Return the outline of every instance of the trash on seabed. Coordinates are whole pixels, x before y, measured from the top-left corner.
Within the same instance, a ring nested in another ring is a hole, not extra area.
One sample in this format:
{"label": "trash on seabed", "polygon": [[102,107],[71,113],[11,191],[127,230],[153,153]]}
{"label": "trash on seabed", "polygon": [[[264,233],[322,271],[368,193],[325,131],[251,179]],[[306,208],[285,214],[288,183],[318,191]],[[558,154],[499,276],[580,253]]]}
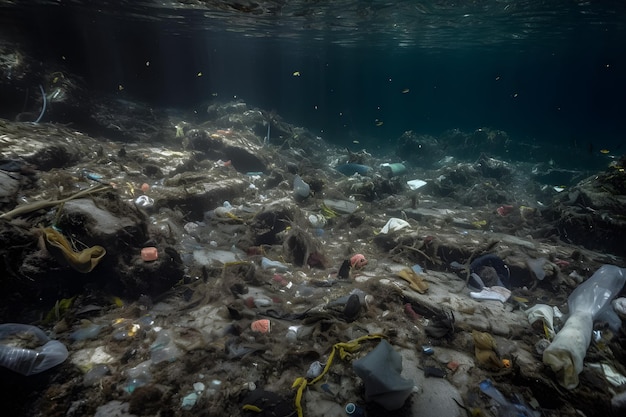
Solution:
{"label": "trash on seabed", "polygon": [[[69,355],[66,347],[60,342],[55,340],[51,340],[42,330],[37,327],[29,325],[13,323],[0,324],[0,365],[13,371],[26,376],[37,374],[45,371],[65,361]],[[8,341],[14,338],[29,340],[31,344],[32,342],[36,342],[40,345],[35,348],[27,348],[16,346]]]}
{"label": "trash on seabed", "polygon": [[611,301],[622,289],[626,280],[626,269],[611,265],[602,265],[590,278],[575,289],[568,298],[568,303],[570,315],[564,326],[556,335],[553,342],[543,353],[543,363],[549,365],[557,375],[558,382],[567,389],[573,389],[579,384],[578,376],[583,368],[583,361],[591,341],[594,320],[607,309],[611,307]]}
{"label": "trash on seabed", "polygon": [[353,368],[359,377],[364,380],[365,390],[365,399],[368,401],[374,401],[383,407],[388,410],[395,410],[401,407],[412,392],[414,384],[412,380],[407,380],[401,376],[402,366],[402,358],[400,354],[394,350],[388,342],[384,339],[379,342],[377,347],[370,352],[364,357],[353,362]]}

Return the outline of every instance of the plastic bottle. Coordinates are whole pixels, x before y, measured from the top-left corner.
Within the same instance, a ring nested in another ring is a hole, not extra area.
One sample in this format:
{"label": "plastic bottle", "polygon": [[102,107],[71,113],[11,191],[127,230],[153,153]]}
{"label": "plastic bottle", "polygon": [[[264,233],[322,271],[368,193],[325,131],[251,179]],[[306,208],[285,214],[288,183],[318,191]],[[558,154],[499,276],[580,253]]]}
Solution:
{"label": "plastic bottle", "polygon": [[568,298],[568,303],[570,315],[561,331],[557,335],[549,347],[544,351],[543,358],[544,364],[549,365],[557,375],[558,382],[567,389],[574,389],[578,384],[578,374],[583,370],[583,361],[591,340],[593,325],[595,319],[611,307],[611,301],[622,289],[626,280],[626,269],[611,265],[603,265],[586,281],[577,287]]}
{"label": "plastic bottle", "polygon": [[[28,376],[36,374],[47,370],[65,361],[69,354],[66,348],[61,342],[54,340],[50,340],[42,330],[37,327],[29,325],[12,323],[9,323],[0,325],[0,365],[23,375]],[[28,334],[36,338],[40,342],[42,346],[35,349],[28,349],[3,343],[9,336],[17,334]]]}
{"label": "plastic bottle", "polygon": [[294,178],[293,191],[296,199],[304,199],[308,197],[310,193],[310,187],[300,176],[296,174]]}

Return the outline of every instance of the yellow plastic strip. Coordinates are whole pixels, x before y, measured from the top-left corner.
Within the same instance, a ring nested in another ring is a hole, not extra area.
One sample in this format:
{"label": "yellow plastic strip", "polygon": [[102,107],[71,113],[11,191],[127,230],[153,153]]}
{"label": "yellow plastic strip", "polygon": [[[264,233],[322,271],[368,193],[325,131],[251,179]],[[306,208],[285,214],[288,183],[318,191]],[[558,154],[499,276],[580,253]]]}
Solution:
{"label": "yellow plastic strip", "polygon": [[339,342],[334,345],[326,364],[321,374],[310,381],[307,381],[305,377],[298,377],[292,385],[292,388],[298,388],[296,393],[295,402],[295,406],[298,417],[303,417],[303,412],[301,402],[304,389],[309,385],[314,384],[323,378],[323,377],[328,371],[333,362],[336,353],[338,352],[341,359],[352,356],[352,354],[360,349],[361,342],[368,340],[372,340],[385,338],[385,336],[381,334],[372,334],[370,335],[366,335],[348,342]]}

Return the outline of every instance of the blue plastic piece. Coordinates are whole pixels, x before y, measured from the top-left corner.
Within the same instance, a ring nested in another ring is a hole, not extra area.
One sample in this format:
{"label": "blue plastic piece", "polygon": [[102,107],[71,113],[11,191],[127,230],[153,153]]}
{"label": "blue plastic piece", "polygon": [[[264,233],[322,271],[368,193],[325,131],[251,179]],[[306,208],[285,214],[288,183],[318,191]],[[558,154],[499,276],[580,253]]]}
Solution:
{"label": "blue plastic piece", "polygon": [[364,416],[364,410],[360,407],[353,403],[350,403],[346,404],[345,409],[346,414],[355,417],[360,417]]}
{"label": "blue plastic piece", "polygon": [[269,269],[274,269],[278,272],[285,272],[289,270],[288,266],[277,261],[273,261],[265,257],[264,256],[261,260],[261,265],[262,269],[266,270]]}
{"label": "blue plastic piece", "polygon": [[532,410],[522,403],[515,403],[508,401],[498,389],[494,387],[492,381],[488,379],[485,379],[479,385],[481,391],[490,397],[499,404],[500,408],[498,415],[500,417],[537,417],[540,413]]}
{"label": "blue plastic piece", "polygon": [[415,273],[420,274],[424,272],[422,267],[418,264],[416,264],[411,267],[411,268]]}
{"label": "blue plastic piece", "polygon": [[371,167],[359,164],[351,163],[347,163],[349,164],[344,164],[336,166],[335,170],[347,176],[351,176],[357,173],[361,175],[366,175],[373,171]]}

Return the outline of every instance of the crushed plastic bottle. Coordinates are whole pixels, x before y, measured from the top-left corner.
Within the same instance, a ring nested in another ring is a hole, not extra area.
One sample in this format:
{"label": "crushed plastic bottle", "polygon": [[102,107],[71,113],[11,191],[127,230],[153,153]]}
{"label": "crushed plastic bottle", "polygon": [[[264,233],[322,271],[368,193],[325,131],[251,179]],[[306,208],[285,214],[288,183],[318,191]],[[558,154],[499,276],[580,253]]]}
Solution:
{"label": "crushed plastic bottle", "polygon": [[132,393],[137,388],[145,385],[149,383],[152,379],[152,375],[150,371],[150,367],[152,363],[150,360],[148,360],[138,364],[138,365],[125,371],[127,378],[127,383],[124,388],[125,392]]}
{"label": "crushed plastic bottle", "polygon": [[310,187],[300,176],[296,174],[294,178],[293,188],[294,196],[297,200],[302,200],[307,198],[310,194]]}
{"label": "crushed plastic bottle", "polygon": [[168,362],[172,362],[182,355],[180,349],[178,348],[167,330],[163,330],[159,332],[157,337],[150,347],[152,363],[156,364],[167,361]]}
{"label": "crushed plastic bottle", "polygon": [[591,341],[593,323],[600,315],[612,312],[611,305],[611,300],[620,293],[626,281],[626,269],[611,265],[603,265],[586,281],[577,287],[568,297],[569,317],[561,331],[559,331],[551,344],[543,353],[543,363],[549,365],[557,375],[558,382],[567,389],[573,389],[579,384],[578,376],[583,368],[583,361]]}
{"label": "crushed plastic bottle", "polygon": [[285,272],[289,270],[288,266],[278,261],[273,261],[265,257],[262,257],[261,261],[261,265],[262,269],[266,270],[269,269],[273,269],[278,272]]}
{"label": "crushed plastic bottle", "polygon": [[[13,371],[26,376],[37,374],[45,371],[65,361],[69,355],[67,348],[60,342],[55,340],[51,340],[42,330],[37,327],[29,325],[13,323],[9,323],[0,325],[0,365]],[[40,344],[37,348],[33,349],[17,346],[9,341],[14,335],[19,335],[26,338],[31,341],[36,341]]]}

